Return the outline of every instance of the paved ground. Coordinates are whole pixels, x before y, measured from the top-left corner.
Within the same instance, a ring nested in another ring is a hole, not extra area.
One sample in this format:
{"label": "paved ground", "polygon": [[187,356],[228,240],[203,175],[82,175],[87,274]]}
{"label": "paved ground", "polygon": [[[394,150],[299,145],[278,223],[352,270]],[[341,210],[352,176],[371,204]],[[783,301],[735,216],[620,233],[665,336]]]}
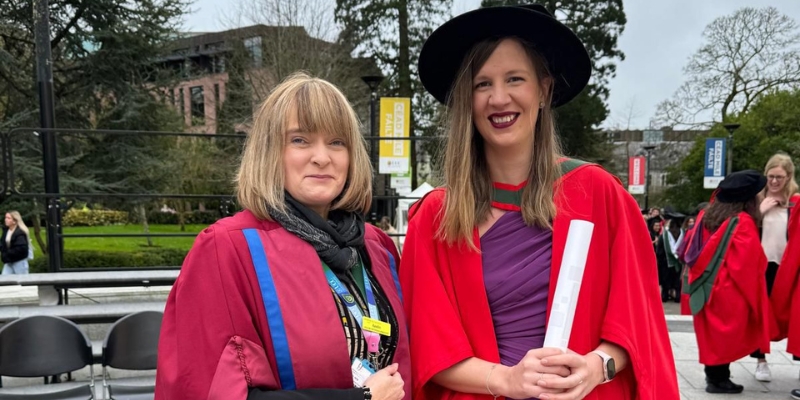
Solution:
{"label": "paved ground", "polygon": [[[670,337],[678,373],[682,400],[724,400],[728,399],[779,400],[790,400],[789,390],[800,387],[798,376],[800,372],[800,363],[793,362],[791,356],[785,352],[786,342],[773,343],[772,353],[767,356],[773,376],[772,383],[763,383],[755,380],[754,375],[756,360],[748,357],[733,363],[731,367],[734,382],[745,385],[744,393],[737,395],[706,394],[703,367],[698,361],[697,346],[690,317],[680,316],[678,304],[672,303],[665,303],[664,307],[670,333]],[[127,301],[135,299],[144,301],[165,300],[169,288],[117,288],[115,289],[80,289],[70,291],[70,302],[74,304],[82,302],[104,302]],[[0,287],[0,306],[11,304],[37,304],[38,300],[36,288],[23,287]],[[3,378],[3,385],[7,387],[40,383],[41,379],[23,379]],[[104,337],[107,325],[84,326],[91,338],[96,340]],[[110,374],[114,377],[133,377],[141,374],[124,371],[114,371]],[[89,380],[89,369],[75,372],[74,377],[79,380]],[[99,366],[93,371],[96,377],[101,378]],[[98,387],[102,385],[98,379]]]}

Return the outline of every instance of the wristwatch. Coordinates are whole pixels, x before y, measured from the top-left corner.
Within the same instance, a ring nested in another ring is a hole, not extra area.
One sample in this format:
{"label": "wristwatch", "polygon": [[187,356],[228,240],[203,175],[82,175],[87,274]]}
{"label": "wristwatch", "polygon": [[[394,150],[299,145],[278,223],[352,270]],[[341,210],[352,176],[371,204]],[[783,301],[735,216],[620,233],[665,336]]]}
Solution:
{"label": "wristwatch", "polygon": [[600,350],[595,350],[590,353],[595,354],[601,358],[603,363],[604,381],[601,383],[606,383],[610,381],[615,377],[616,373],[616,368],[614,359],[606,353]]}
{"label": "wristwatch", "polygon": [[363,390],[364,400],[370,400],[372,399],[372,395],[371,391],[369,387],[362,387]]}

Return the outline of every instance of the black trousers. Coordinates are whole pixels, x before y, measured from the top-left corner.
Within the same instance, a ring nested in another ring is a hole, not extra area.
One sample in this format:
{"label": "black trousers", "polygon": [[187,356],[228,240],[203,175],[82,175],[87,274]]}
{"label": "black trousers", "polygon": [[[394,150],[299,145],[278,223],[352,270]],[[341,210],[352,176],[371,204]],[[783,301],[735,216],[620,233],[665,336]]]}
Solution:
{"label": "black trousers", "polygon": [[[767,287],[768,296],[770,295],[776,276],[779,264],[774,262],[769,262],[767,267],[766,276],[765,274]],[[753,358],[764,359],[766,354],[760,352],[760,350],[758,350],[749,355]]]}
{"label": "black trousers", "polygon": [[725,381],[730,379],[730,364],[723,364],[719,365],[715,365],[711,366],[707,365],[704,367],[707,382],[717,384]]}

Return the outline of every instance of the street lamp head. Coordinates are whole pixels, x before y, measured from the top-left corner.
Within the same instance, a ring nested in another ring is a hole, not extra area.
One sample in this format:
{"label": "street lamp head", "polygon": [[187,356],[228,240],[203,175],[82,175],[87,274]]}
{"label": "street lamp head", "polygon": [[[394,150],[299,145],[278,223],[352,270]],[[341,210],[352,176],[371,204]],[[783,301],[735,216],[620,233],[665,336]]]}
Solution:
{"label": "street lamp head", "polygon": [[649,152],[654,150],[658,147],[656,145],[652,144],[649,144],[642,146],[643,149]]}
{"label": "street lamp head", "polygon": [[367,85],[370,88],[371,92],[376,92],[377,88],[383,80],[385,78],[381,75],[368,75],[366,76],[362,76],[361,78]]}
{"label": "street lamp head", "polygon": [[740,124],[732,123],[728,123],[723,125],[727,131],[731,134],[741,126]]}

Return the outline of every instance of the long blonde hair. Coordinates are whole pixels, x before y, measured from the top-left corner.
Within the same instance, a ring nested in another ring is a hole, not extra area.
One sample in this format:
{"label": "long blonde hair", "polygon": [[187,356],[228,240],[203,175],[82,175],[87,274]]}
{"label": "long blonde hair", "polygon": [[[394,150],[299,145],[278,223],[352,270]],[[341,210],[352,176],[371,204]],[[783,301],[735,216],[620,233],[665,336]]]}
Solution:
{"label": "long blonde hair", "polygon": [[[781,193],[785,196],[784,205],[786,205],[792,196],[798,192],[798,184],[795,177],[795,168],[792,160],[790,156],[782,153],[779,153],[772,156],[767,163],[764,170],[765,177],[770,169],[781,167],[787,174],[787,180]],[[766,196],[769,188],[765,187],[761,193]]]}
{"label": "long blonde hair", "polygon": [[7,214],[9,214],[14,221],[15,221],[17,225],[15,229],[19,229],[28,237],[30,237],[28,228],[24,222],[22,218],[20,213],[17,211],[8,211]]}
{"label": "long blonde hair", "polygon": [[333,202],[331,209],[365,213],[369,210],[372,199],[372,170],[359,122],[354,111],[346,98],[338,88],[325,80],[311,77],[304,73],[296,73],[289,76],[273,90],[256,112],[253,128],[246,140],[239,170],[235,180],[237,197],[240,204],[261,219],[271,219],[268,212],[269,208],[285,211],[284,196],[284,151],[290,113],[296,113],[300,128],[308,132],[319,132],[342,138],[346,143],[350,159],[348,177],[342,192]]}
{"label": "long blonde hair", "polygon": [[[489,217],[493,190],[484,150],[484,141],[474,124],[472,116],[473,80],[494,51],[507,37],[482,41],[474,46],[463,61],[448,98],[448,109],[444,120],[447,140],[443,163],[445,183],[447,191],[443,219],[437,237],[449,243],[465,243],[471,248],[476,249],[472,240],[474,227]],[[557,161],[561,156],[560,146],[556,137],[554,117],[551,109],[552,85],[548,85],[542,99],[544,106],[539,112],[533,136],[533,151],[528,176],[528,185],[523,189],[521,213],[526,224],[549,228],[556,214],[554,200],[555,182],[562,175]],[[551,78],[545,60],[533,50],[533,46],[518,38],[511,37],[522,45],[530,59],[540,83]]]}

